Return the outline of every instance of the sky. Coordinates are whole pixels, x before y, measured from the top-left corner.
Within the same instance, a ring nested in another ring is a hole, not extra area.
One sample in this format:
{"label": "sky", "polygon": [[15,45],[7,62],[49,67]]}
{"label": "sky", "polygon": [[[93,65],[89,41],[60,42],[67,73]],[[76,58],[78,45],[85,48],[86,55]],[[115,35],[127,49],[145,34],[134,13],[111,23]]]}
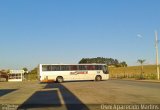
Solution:
{"label": "sky", "polygon": [[0,69],[21,69],[24,67],[31,69],[35,68],[39,64],[43,63],[47,64],[64,63],[70,64],[77,63],[83,58],[102,57],[118,59],[120,61],[125,61],[130,66],[135,65],[139,65],[137,62],[138,59],[144,59],[146,60],[145,64],[155,64],[155,37],[154,32],[156,29],[159,34],[160,32],[160,0],[13,0],[0,0]]}

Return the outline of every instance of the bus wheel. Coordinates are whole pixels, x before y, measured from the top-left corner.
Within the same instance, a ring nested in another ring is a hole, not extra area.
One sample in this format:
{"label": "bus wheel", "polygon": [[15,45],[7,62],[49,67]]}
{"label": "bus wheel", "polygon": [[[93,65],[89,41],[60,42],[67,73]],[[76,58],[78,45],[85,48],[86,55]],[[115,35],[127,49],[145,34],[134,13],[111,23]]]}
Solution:
{"label": "bus wheel", "polygon": [[95,80],[97,81],[101,81],[102,79],[103,78],[99,75],[97,76],[96,76]]}
{"label": "bus wheel", "polygon": [[62,76],[58,76],[56,79],[56,80],[58,83],[62,83],[63,81],[63,77]]}

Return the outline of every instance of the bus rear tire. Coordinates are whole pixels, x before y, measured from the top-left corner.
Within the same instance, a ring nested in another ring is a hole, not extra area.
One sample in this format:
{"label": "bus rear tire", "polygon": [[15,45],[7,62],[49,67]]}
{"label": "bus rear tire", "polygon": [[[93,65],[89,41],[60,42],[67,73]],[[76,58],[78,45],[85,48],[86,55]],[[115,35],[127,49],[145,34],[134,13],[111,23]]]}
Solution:
{"label": "bus rear tire", "polygon": [[58,76],[56,79],[56,82],[61,83],[63,82],[63,77],[62,76]]}
{"label": "bus rear tire", "polygon": [[95,78],[95,81],[101,81],[102,79],[103,78],[99,75],[98,74]]}

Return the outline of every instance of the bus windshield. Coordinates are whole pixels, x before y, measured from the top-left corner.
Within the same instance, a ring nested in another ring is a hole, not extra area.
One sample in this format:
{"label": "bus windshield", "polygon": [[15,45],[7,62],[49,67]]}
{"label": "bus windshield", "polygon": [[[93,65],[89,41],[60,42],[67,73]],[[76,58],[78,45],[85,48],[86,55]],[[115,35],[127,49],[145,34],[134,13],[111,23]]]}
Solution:
{"label": "bus windshield", "polygon": [[104,74],[108,74],[108,68],[105,64],[103,67],[103,72]]}

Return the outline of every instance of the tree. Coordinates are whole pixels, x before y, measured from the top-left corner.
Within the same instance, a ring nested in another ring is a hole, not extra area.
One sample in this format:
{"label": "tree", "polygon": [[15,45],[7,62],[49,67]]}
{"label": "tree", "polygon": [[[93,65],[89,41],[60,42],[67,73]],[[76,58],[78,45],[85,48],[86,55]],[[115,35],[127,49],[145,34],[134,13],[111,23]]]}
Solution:
{"label": "tree", "polygon": [[120,63],[121,65],[121,67],[127,67],[127,65],[125,61],[124,61]]}
{"label": "tree", "polygon": [[37,67],[35,68],[28,73],[32,74],[36,74],[37,76]]}
{"label": "tree", "polygon": [[24,72],[24,78],[27,79],[28,79],[28,69],[25,67],[23,68]]}
{"label": "tree", "polygon": [[79,64],[87,63],[87,59],[83,58],[79,61]]}
{"label": "tree", "polygon": [[143,65],[146,60],[144,59],[138,59],[137,62],[141,64],[141,77],[142,79],[143,69]]}
{"label": "tree", "polygon": [[37,80],[38,76],[37,78],[38,75],[37,70],[37,68],[32,69],[34,70],[29,71],[28,75],[28,79],[31,80]]}
{"label": "tree", "polygon": [[23,69],[26,73],[28,70],[25,66]]}
{"label": "tree", "polygon": [[79,62],[79,64],[90,63],[95,63],[99,64],[97,63],[101,64],[99,63],[103,64],[107,64],[109,66],[122,67],[126,66],[124,67],[128,66],[127,65],[125,61],[124,61],[120,63],[119,62],[117,59],[110,58],[98,57],[96,58],[82,58]]}

